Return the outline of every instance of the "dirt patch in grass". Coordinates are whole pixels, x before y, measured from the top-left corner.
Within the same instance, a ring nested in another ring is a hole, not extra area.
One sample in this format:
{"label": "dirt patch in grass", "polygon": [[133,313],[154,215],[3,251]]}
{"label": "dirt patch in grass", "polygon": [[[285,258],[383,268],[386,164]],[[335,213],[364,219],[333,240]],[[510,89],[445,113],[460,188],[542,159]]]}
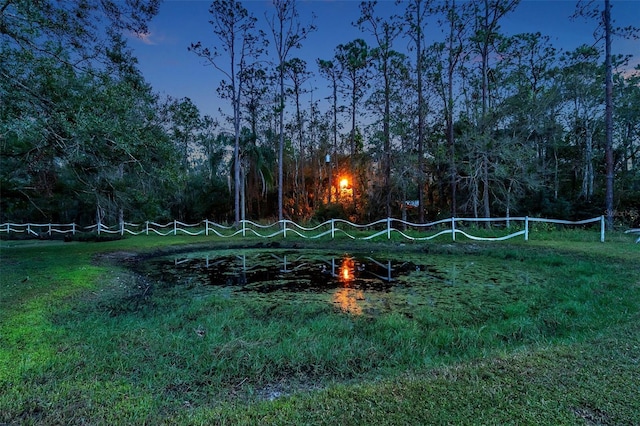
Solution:
{"label": "dirt patch in grass", "polygon": [[609,416],[604,412],[601,409],[585,406],[581,407],[572,407],[571,411],[579,418],[583,420],[587,425],[592,426],[607,426],[613,424]]}

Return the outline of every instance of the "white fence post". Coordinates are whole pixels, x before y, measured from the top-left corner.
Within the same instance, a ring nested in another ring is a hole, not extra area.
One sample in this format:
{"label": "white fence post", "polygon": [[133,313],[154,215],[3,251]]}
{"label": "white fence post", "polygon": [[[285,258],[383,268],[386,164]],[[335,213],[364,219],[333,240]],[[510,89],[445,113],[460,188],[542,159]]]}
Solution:
{"label": "white fence post", "polygon": [[125,223],[126,222],[122,221],[120,223],[120,233],[122,237],[124,235],[124,231]]}
{"label": "white fence post", "polygon": [[605,217],[603,214],[600,219],[601,225],[601,236],[600,240],[603,244],[605,240]]}
{"label": "white fence post", "polygon": [[[207,236],[209,235],[208,220],[209,219],[205,219],[205,235]],[[207,258],[207,264],[208,262],[208,256]],[[208,268],[208,263],[207,266]]]}
{"label": "white fence post", "polygon": [[287,224],[287,222],[285,218],[283,221],[283,237],[286,238]]}
{"label": "white fence post", "polygon": [[335,229],[334,220],[336,220],[332,218],[330,221],[331,223],[331,238],[334,239],[335,233]]}
{"label": "white fence post", "polygon": [[32,224],[28,223],[27,226],[27,235],[31,235],[31,230],[30,225]]}
{"label": "white fence post", "polygon": [[174,220],[174,231],[173,233],[175,237],[177,234],[177,222],[178,221]]}
{"label": "white fence post", "polygon": [[525,241],[528,241],[529,237],[529,220],[528,216],[525,216],[525,230],[524,237]]}
{"label": "white fence post", "polygon": [[391,235],[391,219],[389,216],[387,219],[387,236],[389,240],[391,238],[390,233]]}
{"label": "white fence post", "polygon": [[246,235],[246,222],[244,219],[241,221],[242,225],[242,236],[245,237]]}
{"label": "white fence post", "polygon": [[145,221],[145,232],[148,237],[149,234],[149,221]]}
{"label": "white fence post", "polygon": [[75,223],[76,222],[72,223],[72,235],[74,235],[75,237],[76,231],[76,225]]}
{"label": "white fence post", "polygon": [[51,237],[52,231],[52,225],[50,222],[48,225],[48,236]]}
{"label": "white fence post", "polygon": [[452,238],[452,239],[455,243],[456,239],[456,230],[455,221],[455,217],[452,217],[451,220]]}

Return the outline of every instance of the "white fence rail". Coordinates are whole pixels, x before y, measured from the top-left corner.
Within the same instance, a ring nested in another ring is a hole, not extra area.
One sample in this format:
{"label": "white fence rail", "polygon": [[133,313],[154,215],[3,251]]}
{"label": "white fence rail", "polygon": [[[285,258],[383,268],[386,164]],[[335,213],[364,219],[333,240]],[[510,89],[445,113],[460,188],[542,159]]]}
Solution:
{"label": "white fence rail", "polygon": [[[54,234],[76,235],[80,233],[134,235],[146,235],[153,234],[163,236],[185,234],[194,236],[201,235],[229,238],[239,236],[256,236],[264,238],[293,235],[308,239],[315,239],[327,236],[333,238],[341,234],[353,239],[368,240],[386,235],[389,240],[392,233],[397,233],[407,240],[418,241],[430,240],[443,235],[450,235],[454,242],[458,234],[472,240],[483,241],[501,241],[524,235],[525,242],[529,239],[530,225],[535,222],[573,226],[585,225],[600,222],[600,241],[605,242],[605,217],[600,217],[578,221],[524,217],[494,218],[451,218],[423,224],[413,223],[393,218],[382,219],[368,224],[357,224],[341,219],[332,219],[311,227],[305,227],[289,220],[284,220],[265,225],[246,220],[241,221],[238,225],[223,225],[207,220],[192,224],[175,221],[164,224],[149,221],[139,224],[123,222],[116,226],[107,226],[101,223],[85,227],[79,227],[75,223],[65,224],[26,224],[8,223],[0,224],[0,233],[23,233],[37,237],[45,235],[50,237]],[[506,235],[489,237],[475,236],[460,228],[464,223],[487,223],[504,223],[508,233],[513,227],[519,230]],[[362,231],[370,231],[370,235],[362,236]],[[359,235],[354,235],[354,231],[360,231]]]}
{"label": "white fence rail", "polygon": [[[627,233],[631,233],[640,235],[640,229],[640,228],[635,228],[637,229],[630,229],[624,232]],[[639,236],[637,240],[636,239],[636,243],[640,243],[640,236]]]}

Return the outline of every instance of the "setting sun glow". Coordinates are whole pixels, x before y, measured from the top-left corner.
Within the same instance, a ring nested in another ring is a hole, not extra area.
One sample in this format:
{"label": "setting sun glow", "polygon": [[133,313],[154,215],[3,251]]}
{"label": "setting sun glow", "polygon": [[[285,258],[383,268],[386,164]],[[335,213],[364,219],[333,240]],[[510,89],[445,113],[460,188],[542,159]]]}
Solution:
{"label": "setting sun glow", "polygon": [[349,183],[348,179],[346,178],[342,178],[339,183],[340,189],[346,189],[348,187]]}

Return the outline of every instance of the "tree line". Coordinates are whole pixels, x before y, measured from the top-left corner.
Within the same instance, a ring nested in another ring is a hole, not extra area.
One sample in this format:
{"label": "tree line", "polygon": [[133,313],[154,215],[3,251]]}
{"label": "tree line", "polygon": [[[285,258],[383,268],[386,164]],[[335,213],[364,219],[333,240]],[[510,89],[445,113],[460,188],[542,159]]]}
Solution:
{"label": "tree line", "polygon": [[[0,57],[0,215],[3,220],[56,221],[83,223],[173,219],[229,221],[285,218],[301,221],[343,217],[358,222],[392,216],[422,222],[452,215],[477,217],[531,215],[576,219],[607,213],[620,224],[638,225],[640,202],[640,69],[629,70],[630,55],[610,55],[610,36],[637,37],[637,29],[610,27],[609,4],[577,3],[576,16],[590,21],[601,40],[591,40],[571,51],[560,50],[542,33],[505,35],[500,26],[518,6],[518,0],[477,0],[470,2],[415,0],[397,1],[392,16],[382,16],[377,2],[362,2],[354,24],[363,36],[336,46],[332,56],[309,63],[295,55],[316,27],[312,18],[303,21],[293,0],[274,0],[271,12],[262,17],[253,16],[240,1],[215,0],[209,8],[212,37],[184,47],[223,75],[216,91],[231,113],[213,117],[202,114],[191,100],[158,96],[145,80],[123,34],[130,32],[143,34],[159,7],[159,0],[87,0],[83,2],[0,0],[2,51]],[[310,80],[322,81],[328,100],[309,98]]]}

